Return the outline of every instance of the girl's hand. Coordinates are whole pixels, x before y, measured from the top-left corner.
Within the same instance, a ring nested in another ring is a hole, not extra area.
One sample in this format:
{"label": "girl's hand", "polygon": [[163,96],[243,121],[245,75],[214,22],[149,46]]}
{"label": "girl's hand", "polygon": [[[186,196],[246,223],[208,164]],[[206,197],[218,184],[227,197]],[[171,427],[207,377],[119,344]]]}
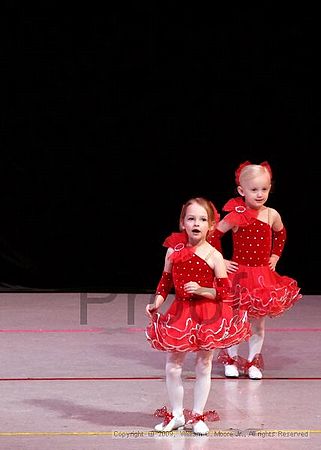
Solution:
{"label": "girl's hand", "polygon": [[184,285],[184,289],[185,293],[190,294],[195,294],[198,289],[200,289],[200,285],[196,282],[194,282],[190,281]]}
{"label": "girl's hand", "polygon": [[158,309],[155,304],[156,303],[151,303],[153,304],[147,304],[145,310],[146,315],[150,318],[152,318],[153,314],[158,311],[156,310]]}
{"label": "girl's hand", "polygon": [[273,254],[273,255],[270,256],[269,262],[269,266],[272,271],[275,271],[276,269],[276,265],[279,259],[279,256]]}
{"label": "girl's hand", "polygon": [[233,273],[237,272],[238,268],[238,263],[230,260],[226,260],[226,259],[224,260],[225,264],[227,273]]}

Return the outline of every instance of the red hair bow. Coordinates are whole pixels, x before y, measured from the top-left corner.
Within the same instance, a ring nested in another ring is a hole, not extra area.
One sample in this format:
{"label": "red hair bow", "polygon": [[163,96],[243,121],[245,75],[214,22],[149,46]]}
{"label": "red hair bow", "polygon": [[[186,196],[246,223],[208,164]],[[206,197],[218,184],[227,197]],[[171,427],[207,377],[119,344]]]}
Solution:
{"label": "red hair bow", "polygon": [[264,167],[268,170],[268,171],[270,175],[270,176],[272,180],[272,170],[268,162],[266,161],[263,162],[259,164]]}
{"label": "red hair bow", "polygon": [[[239,185],[240,183],[240,176],[241,172],[243,169],[245,167],[252,164],[251,162],[247,160],[239,165],[235,172],[235,179],[236,185]],[[267,161],[263,161],[265,162],[260,163],[261,166],[267,169],[270,175],[270,176],[272,180],[272,171],[270,166],[268,162]]]}
{"label": "red hair bow", "polygon": [[239,184],[240,174],[243,168],[247,166],[253,164],[248,160],[240,164],[238,168],[236,169],[235,174],[235,181],[238,186]]}

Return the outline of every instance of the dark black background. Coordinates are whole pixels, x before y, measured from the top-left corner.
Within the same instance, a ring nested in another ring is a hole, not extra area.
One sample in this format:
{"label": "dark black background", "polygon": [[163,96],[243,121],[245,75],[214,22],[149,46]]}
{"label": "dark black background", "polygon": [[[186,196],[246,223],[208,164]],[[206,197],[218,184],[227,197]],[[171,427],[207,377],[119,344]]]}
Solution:
{"label": "dark black background", "polygon": [[275,183],[268,204],[280,212],[288,231],[288,241],[277,271],[295,277],[306,294],[319,293],[320,217],[320,138],[319,56],[320,36],[316,10],[276,10],[272,7],[231,7],[224,11],[208,11],[202,6],[179,6],[175,1],[166,6],[119,4],[94,12],[85,8],[69,11],[43,5],[32,10],[17,2],[10,2],[1,18],[2,60],[1,155],[0,290],[39,290],[147,292],[154,289],[162,270],[164,253],[162,242],[169,233],[177,230],[181,205],[191,196],[202,195],[212,198],[219,210],[234,193],[234,171],[240,162],[249,159],[256,164],[268,159],[272,167]]}

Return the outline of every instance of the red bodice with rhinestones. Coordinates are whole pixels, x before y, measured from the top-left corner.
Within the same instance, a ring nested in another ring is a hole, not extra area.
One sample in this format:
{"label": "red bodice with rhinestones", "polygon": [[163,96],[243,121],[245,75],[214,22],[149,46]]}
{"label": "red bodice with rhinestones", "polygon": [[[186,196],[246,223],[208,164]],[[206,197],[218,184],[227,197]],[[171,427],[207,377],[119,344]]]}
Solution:
{"label": "red bodice with rhinestones", "polygon": [[[200,286],[212,288],[214,280],[214,274],[212,269],[208,266],[207,262],[194,253],[193,253],[188,261],[179,262],[173,265],[173,269],[172,272],[176,295],[177,298],[181,298],[185,299],[189,297],[184,291],[184,284],[190,281],[196,281]],[[194,300],[198,298],[203,299],[205,298],[201,296],[198,296],[194,294],[193,297]]]}
{"label": "red bodice with rhinestones", "polygon": [[272,246],[272,232],[271,228],[268,224],[256,219],[252,219],[249,225],[245,227],[239,227],[237,232],[233,233],[233,255],[232,259],[240,264],[250,266],[261,266],[268,265]]}

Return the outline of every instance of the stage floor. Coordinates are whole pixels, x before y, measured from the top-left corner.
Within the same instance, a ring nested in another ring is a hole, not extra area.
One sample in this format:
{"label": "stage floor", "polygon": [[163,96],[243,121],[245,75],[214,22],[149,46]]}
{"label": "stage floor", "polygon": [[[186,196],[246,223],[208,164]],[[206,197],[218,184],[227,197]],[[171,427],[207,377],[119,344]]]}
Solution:
{"label": "stage floor", "polygon": [[[145,339],[144,329],[148,321],[143,311],[151,296],[145,294],[15,293],[0,293],[1,364],[0,381],[1,408],[0,413],[0,449],[45,450],[148,449],[173,450],[222,448],[227,449],[321,449],[321,296],[306,296],[282,317],[267,320],[265,341],[263,351],[265,365],[264,378],[259,381],[241,377],[236,380],[224,378],[222,366],[214,362],[212,373],[212,386],[206,409],[214,409],[220,414],[220,422],[209,423],[210,435],[198,437],[187,431],[160,435],[153,432],[153,426],[161,420],[152,416],[154,410],[168,404],[164,375],[165,354],[152,349]],[[188,354],[184,368],[185,408],[191,408],[194,377],[193,363],[195,355]],[[244,356],[246,347],[242,344],[240,354]]]}

